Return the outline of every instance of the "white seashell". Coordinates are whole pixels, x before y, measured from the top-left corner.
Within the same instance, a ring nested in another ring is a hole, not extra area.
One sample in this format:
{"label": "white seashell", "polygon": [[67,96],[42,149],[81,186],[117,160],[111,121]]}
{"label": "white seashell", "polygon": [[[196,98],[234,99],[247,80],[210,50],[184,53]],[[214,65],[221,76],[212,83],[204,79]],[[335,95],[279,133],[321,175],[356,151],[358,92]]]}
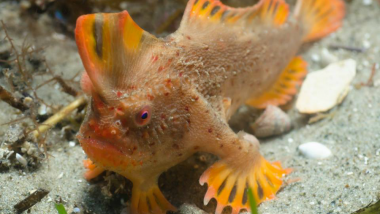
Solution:
{"label": "white seashell", "polygon": [[309,142],[307,143],[301,144],[298,148],[298,149],[302,155],[303,155],[307,158],[314,159],[324,159],[329,157],[333,154],[332,153],[329,148],[322,144],[317,142]]}
{"label": "white seashell", "polygon": [[1,159],[6,156],[4,155],[8,152],[5,150],[0,148],[0,159]]}
{"label": "white seashell", "polygon": [[320,112],[324,112],[332,108],[343,101],[347,94],[349,90],[349,86],[356,74],[356,61],[352,59],[345,60],[331,64],[322,70],[314,72],[308,74],[301,88],[299,96],[297,101],[296,106],[299,112],[304,113],[311,114]]}
{"label": "white seashell", "polygon": [[43,115],[47,114],[47,106],[43,104],[38,108],[38,113],[39,115]]}
{"label": "white seashell", "polygon": [[282,134],[290,130],[292,127],[291,121],[288,115],[281,110],[281,109],[277,107],[269,104],[263,113],[251,126],[252,129],[255,136],[260,137],[268,137]]}
{"label": "white seashell", "polygon": [[16,160],[20,163],[25,167],[27,166],[27,160],[21,155],[17,153],[16,154]]}

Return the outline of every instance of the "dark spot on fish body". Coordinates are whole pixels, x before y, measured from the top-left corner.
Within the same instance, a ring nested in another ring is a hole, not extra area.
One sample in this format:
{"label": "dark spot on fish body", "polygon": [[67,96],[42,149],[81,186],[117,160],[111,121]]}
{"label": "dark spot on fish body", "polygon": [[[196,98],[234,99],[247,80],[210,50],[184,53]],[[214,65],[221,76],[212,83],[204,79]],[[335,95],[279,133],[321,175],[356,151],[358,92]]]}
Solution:
{"label": "dark spot on fish body", "polygon": [[160,66],[157,71],[160,72],[164,69],[163,66]]}
{"label": "dark spot on fish body", "polygon": [[159,57],[157,56],[152,56],[152,61],[155,62],[157,61]]}
{"label": "dark spot on fish body", "polygon": [[180,148],[178,144],[173,144],[172,147],[177,150],[181,149]]}
{"label": "dark spot on fish body", "polygon": [[211,2],[207,1],[202,5],[202,10],[203,10],[208,7],[209,3]]}
{"label": "dark spot on fish body", "polygon": [[[152,101],[154,98],[154,96],[150,94],[145,95],[147,96],[148,100]],[[145,118],[144,117],[144,119],[145,119]]]}
{"label": "dark spot on fish body", "polygon": [[169,58],[165,66],[167,67],[172,63],[173,59],[174,58],[170,58],[170,60]]}
{"label": "dark spot on fish body", "polygon": [[208,131],[208,133],[212,133],[213,132],[212,128],[209,128]]}
{"label": "dark spot on fish body", "polygon": [[223,22],[227,17],[227,15],[231,12],[229,10],[225,10],[222,14],[221,19]]}
{"label": "dark spot on fish body", "polygon": [[220,10],[220,6],[215,6],[212,10],[210,14],[212,16],[213,16]]}
{"label": "dark spot on fish body", "polygon": [[194,150],[199,150],[200,147],[198,146],[194,146]]}
{"label": "dark spot on fish body", "polygon": [[236,16],[237,13],[235,12],[231,12],[228,17],[229,18],[234,18],[232,17]]}

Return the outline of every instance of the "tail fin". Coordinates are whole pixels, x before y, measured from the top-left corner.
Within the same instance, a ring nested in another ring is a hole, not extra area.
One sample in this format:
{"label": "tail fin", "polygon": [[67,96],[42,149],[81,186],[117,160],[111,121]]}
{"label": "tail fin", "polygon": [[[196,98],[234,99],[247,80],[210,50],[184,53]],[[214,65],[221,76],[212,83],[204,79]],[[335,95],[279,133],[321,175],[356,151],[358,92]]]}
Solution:
{"label": "tail fin", "polygon": [[301,21],[304,29],[304,36],[303,41],[308,42],[316,40],[322,38],[335,31],[342,25],[342,20],[345,14],[345,5],[343,0],[298,0],[295,12],[295,17]]}

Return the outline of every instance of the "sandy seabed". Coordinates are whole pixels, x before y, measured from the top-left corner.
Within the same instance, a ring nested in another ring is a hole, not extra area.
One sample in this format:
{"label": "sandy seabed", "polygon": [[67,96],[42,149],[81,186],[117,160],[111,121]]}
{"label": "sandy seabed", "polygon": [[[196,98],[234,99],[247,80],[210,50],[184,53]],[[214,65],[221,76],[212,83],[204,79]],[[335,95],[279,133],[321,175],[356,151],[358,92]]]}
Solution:
{"label": "sandy seabed", "polygon": [[[294,172],[284,180],[289,181],[300,180],[286,185],[278,194],[275,200],[265,202],[259,206],[259,213],[264,214],[306,214],[351,213],[380,199],[380,85],[370,87],[352,88],[343,103],[334,109],[335,113],[333,117],[307,126],[305,117],[290,109],[290,115],[296,124],[294,129],[287,134],[262,141],[261,152],[269,161],[280,160],[284,166],[293,168]],[[49,149],[48,148],[49,159],[44,160],[36,169],[31,170],[15,167],[0,172],[0,214],[15,213],[13,206],[28,195],[30,191],[40,188],[50,190],[48,196],[31,208],[29,213],[56,213],[54,202],[61,201],[70,212],[76,207],[80,209],[80,213],[119,214],[124,208],[124,202],[130,197],[128,193],[111,195],[102,194],[105,181],[101,179],[95,182],[89,183],[83,178],[82,160],[86,157],[79,145],[71,146],[58,129],[53,129],[48,139]],[[352,85],[368,81],[373,63],[380,63],[380,6],[374,1],[354,0],[347,4],[347,15],[342,28],[330,36],[305,48],[301,54],[309,63],[310,72],[325,67],[322,51],[332,45],[366,48],[365,52],[359,52],[342,49],[334,50],[329,49],[330,53],[341,59],[351,58],[357,61],[357,74]],[[6,23],[8,31],[16,44],[20,44],[26,36],[37,46],[45,47],[44,55],[55,73],[68,78],[83,69],[73,38],[56,32],[49,16],[41,17],[37,21],[27,20],[19,16],[20,6],[12,1],[0,2],[0,19]],[[163,174],[160,179],[160,186],[167,197],[175,206],[181,207],[179,213],[203,213],[200,208],[212,214],[216,204],[214,200],[207,206],[203,206],[203,198],[206,188],[199,185],[198,178],[215,158],[204,154],[196,154],[188,160]],[[313,160],[307,159],[298,153],[297,148],[301,143],[316,141],[324,144],[331,149],[333,156],[325,160]],[[52,85],[41,91],[42,97],[50,103],[61,105],[69,103],[73,98],[64,94]],[[17,118],[17,111],[0,101],[0,122],[6,122]],[[5,133],[9,130],[10,126],[0,126],[0,144],[4,139]],[[6,41],[0,41],[0,51],[7,47]],[[380,82],[380,73],[374,76],[374,81]],[[240,117],[236,114],[232,122],[236,124]],[[5,80],[1,77],[0,84],[6,84]],[[0,30],[0,38],[4,38],[4,33]],[[29,27],[33,21],[33,30]],[[240,114],[248,114],[242,110]]]}

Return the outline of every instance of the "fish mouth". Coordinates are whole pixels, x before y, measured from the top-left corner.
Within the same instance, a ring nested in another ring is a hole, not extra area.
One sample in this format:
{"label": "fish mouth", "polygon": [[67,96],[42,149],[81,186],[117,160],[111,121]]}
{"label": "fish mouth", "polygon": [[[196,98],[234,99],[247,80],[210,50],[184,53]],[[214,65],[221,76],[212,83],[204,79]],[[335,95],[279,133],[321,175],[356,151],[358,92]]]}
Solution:
{"label": "fish mouth", "polygon": [[98,165],[108,170],[119,172],[122,168],[124,168],[134,161],[128,154],[127,154],[113,143],[106,139],[100,139],[92,134],[78,134],[77,137],[83,149],[89,158]]}

